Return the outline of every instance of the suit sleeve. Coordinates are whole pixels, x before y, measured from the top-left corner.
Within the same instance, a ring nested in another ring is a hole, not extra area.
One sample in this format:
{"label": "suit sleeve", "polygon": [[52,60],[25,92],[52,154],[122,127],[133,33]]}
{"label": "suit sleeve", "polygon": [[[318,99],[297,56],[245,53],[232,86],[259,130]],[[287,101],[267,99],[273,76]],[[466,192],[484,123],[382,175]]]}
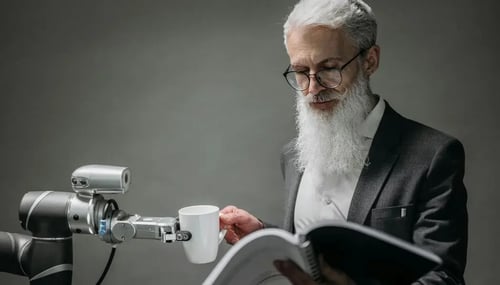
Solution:
{"label": "suit sleeve", "polygon": [[[285,173],[286,153],[289,152],[290,146],[291,148],[292,143],[288,143],[290,144],[285,145],[282,150],[280,156],[280,166],[283,180],[285,180]],[[261,221],[264,226],[264,228],[281,228],[273,224],[268,223],[260,219],[258,220]]]}
{"label": "suit sleeve", "polygon": [[468,218],[466,206],[467,196],[465,187],[463,183],[464,169],[464,150],[460,142],[456,140],[450,140],[437,151],[428,170],[426,182],[418,196],[416,222],[413,234],[414,243],[435,253],[442,258],[443,264],[434,271],[430,272],[417,281],[414,285],[465,284],[463,276],[466,262],[467,246],[467,236]]}

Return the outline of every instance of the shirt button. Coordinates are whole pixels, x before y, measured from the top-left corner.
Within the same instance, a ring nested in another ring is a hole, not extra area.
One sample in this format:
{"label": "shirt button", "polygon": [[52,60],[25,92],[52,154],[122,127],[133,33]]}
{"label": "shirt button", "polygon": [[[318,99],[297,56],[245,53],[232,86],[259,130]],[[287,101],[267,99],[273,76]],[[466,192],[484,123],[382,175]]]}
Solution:
{"label": "shirt button", "polygon": [[328,205],[332,204],[332,200],[330,198],[326,198],[325,201],[326,205]]}

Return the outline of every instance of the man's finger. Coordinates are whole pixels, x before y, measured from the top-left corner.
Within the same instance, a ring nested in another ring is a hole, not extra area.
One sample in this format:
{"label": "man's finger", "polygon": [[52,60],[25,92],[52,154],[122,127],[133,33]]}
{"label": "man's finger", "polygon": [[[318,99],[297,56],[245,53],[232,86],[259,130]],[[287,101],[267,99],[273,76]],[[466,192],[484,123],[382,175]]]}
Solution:
{"label": "man's finger", "polygon": [[251,217],[248,213],[238,210],[235,212],[231,212],[223,214],[222,213],[219,217],[222,224],[230,225],[237,224],[243,224],[247,223],[251,221]]}
{"label": "man's finger", "polygon": [[226,233],[225,237],[224,237],[227,243],[232,244],[230,245],[234,244],[239,241],[240,238],[239,237],[234,231],[232,228],[229,228]]}
{"label": "man's finger", "polygon": [[334,282],[334,284],[344,284],[348,285],[351,284],[355,284],[353,280],[344,272],[333,268],[329,266],[328,265],[323,255],[319,255],[319,262],[321,271],[324,277],[327,281]]}
{"label": "man's finger", "polygon": [[225,214],[234,212],[239,209],[238,208],[232,205],[229,205],[225,207],[221,210],[220,211],[221,214]]}
{"label": "man's finger", "polygon": [[288,260],[275,260],[274,264],[278,271],[283,275],[288,278],[290,282],[294,285],[311,285],[316,284],[313,279],[293,262]]}

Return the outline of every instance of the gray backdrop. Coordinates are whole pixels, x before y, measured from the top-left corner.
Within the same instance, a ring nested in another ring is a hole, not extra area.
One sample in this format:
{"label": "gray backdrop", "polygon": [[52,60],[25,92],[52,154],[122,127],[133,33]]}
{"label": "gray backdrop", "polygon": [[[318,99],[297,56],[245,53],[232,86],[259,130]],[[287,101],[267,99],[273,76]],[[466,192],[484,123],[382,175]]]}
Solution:
{"label": "gray backdrop", "polygon": [[[25,192],[35,190],[70,191],[69,177],[74,169],[84,164],[97,163],[130,166],[134,183],[127,195],[116,197],[122,209],[148,216],[175,216],[178,208],[194,204],[237,205],[272,223],[280,223],[282,218],[282,184],[279,167],[280,146],[294,135],[294,99],[281,74],[289,62],[282,44],[282,23],[295,1],[129,1],[2,1],[0,5],[0,182],[1,200],[0,231],[22,232],[17,220],[18,203]],[[464,143],[467,157],[466,182],[469,191],[470,241],[466,278],[470,284],[496,284],[500,281],[497,239],[500,235],[496,221],[499,193],[494,180],[500,155],[496,145],[500,138],[497,113],[500,105],[494,82],[499,76],[497,3],[493,1],[369,1],[379,19],[379,41],[382,51],[380,68],[372,80],[373,89],[404,115],[454,135]],[[214,265],[192,265],[187,262],[180,244],[164,245],[157,241],[133,241],[120,245],[105,284],[199,284]],[[74,284],[94,284],[104,267],[110,248],[94,236],[74,235]],[[26,278],[0,273],[0,284],[29,284]],[[230,247],[224,244],[218,258]]]}

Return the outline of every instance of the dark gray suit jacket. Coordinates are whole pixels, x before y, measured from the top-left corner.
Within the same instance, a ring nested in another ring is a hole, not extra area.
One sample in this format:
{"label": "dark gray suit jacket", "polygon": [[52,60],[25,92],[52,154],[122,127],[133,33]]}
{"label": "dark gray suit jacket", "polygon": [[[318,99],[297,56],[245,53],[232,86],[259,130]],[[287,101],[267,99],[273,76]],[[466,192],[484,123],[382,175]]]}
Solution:
{"label": "dark gray suit jacket", "polygon": [[[466,190],[463,183],[464,167],[464,149],[459,141],[440,132],[405,118],[398,114],[386,102],[386,108],[368,155],[369,163],[362,171],[353,196],[347,219],[352,222],[369,226],[396,236],[429,250],[443,258],[443,265],[438,269],[424,276],[415,284],[464,284],[463,275],[466,263],[467,241],[467,229]],[[295,141],[292,141],[283,148],[281,165],[286,191],[286,203],[284,229],[294,233],[294,211],[298,188],[302,175],[295,166],[296,152],[294,148]],[[404,207],[407,214],[401,218],[401,212]]]}

